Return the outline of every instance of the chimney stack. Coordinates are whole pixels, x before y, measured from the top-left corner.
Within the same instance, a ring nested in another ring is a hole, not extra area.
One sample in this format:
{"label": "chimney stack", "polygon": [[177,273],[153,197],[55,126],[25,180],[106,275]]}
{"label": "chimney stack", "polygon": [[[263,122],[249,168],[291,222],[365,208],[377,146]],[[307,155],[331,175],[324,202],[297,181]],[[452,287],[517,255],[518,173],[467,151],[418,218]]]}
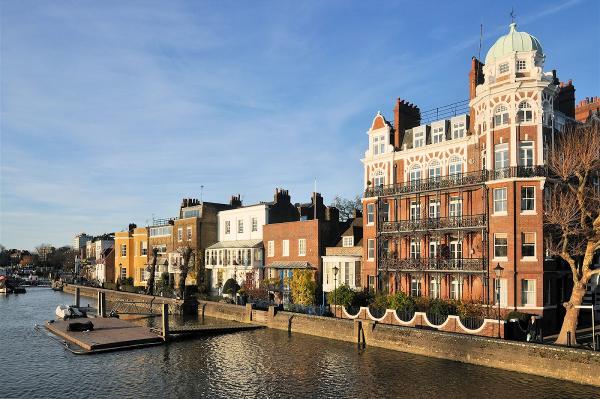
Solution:
{"label": "chimney stack", "polygon": [[394,110],[394,145],[395,149],[400,149],[404,137],[405,131],[412,128],[420,125],[421,121],[420,111],[418,107],[413,104],[399,98],[398,97]]}

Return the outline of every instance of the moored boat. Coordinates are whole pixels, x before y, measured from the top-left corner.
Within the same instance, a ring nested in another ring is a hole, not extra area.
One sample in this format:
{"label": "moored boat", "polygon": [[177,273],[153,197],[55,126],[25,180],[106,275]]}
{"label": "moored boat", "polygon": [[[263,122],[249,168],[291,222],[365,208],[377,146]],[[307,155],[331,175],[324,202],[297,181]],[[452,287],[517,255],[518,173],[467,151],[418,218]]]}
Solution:
{"label": "moored boat", "polygon": [[83,311],[74,306],[64,305],[58,305],[55,311],[56,316],[61,319],[65,320],[70,319],[87,317],[87,313]]}

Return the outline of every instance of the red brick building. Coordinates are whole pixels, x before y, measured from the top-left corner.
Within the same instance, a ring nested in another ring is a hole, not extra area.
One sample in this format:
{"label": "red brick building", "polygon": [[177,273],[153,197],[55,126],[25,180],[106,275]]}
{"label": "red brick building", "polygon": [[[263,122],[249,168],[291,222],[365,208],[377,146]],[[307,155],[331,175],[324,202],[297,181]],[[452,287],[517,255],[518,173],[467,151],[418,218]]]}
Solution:
{"label": "red brick building", "polygon": [[[511,24],[508,33],[498,39],[488,52],[484,63],[473,58],[469,75],[469,100],[425,112],[414,105],[398,99],[395,105],[393,122],[388,122],[379,112],[374,118],[368,131],[369,145],[363,160],[365,194],[363,200],[364,223],[363,268],[361,280],[364,288],[391,292],[401,290],[411,295],[495,303],[498,292],[501,307],[507,312],[513,310],[548,316],[546,321],[556,320],[570,283],[569,275],[556,262],[546,259],[543,236],[544,187],[546,180],[545,160],[552,147],[555,134],[570,123],[575,123],[575,89],[571,81],[560,83],[555,72],[543,72],[545,55],[538,39],[524,32],[517,31],[515,24]],[[499,264],[504,270],[500,279],[496,279],[494,269]]]}
{"label": "red brick building", "polygon": [[300,220],[274,224],[268,224],[263,227],[263,241],[265,249],[265,277],[271,279],[278,279],[280,287],[273,287],[276,302],[287,303],[291,301],[289,284],[285,284],[285,279],[292,276],[294,270],[303,269],[312,271],[318,286],[316,302],[320,302],[321,296],[322,268],[322,257],[325,253],[325,248],[335,244],[339,238],[340,229],[339,212],[335,207],[328,207],[323,204],[323,199],[319,193],[314,193],[311,202],[307,204],[296,204],[300,216]]}

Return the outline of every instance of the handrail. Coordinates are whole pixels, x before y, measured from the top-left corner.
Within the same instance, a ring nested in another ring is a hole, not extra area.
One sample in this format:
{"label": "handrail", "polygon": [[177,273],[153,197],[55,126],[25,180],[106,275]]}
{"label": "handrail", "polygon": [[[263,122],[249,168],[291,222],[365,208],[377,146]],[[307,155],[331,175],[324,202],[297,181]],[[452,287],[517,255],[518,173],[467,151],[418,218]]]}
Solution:
{"label": "handrail", "polygon": [[423,192],[479,185],[485,184],[485,182],[508,178],[522,178],[548,176],[548,169],[544,166],[516,166],[493,170],[484,170],[429,178],[375,187],[370,187],[365,190],[364,197],[384,196],[382,197]]}
{"label": "handrail", "polygon": [[382,234],[386,234],[402,232],[421,231],[433,230],[452,229],[481,228],[486,226],[486,214],[478,214],[476,215],[471,215],[453,216],[438,218],[428,218],[408,220],[390,221],[386,221],[382,222],[380,231]]}
{"label": "handrail", "polygon": [[450,259],[428,258],[410,258],[400,259],[389,257],[383,257],[379,259],[379,270],[388,272],[415,271],[438,271],[461,272],[485,272],[485,258],[454,258]]}

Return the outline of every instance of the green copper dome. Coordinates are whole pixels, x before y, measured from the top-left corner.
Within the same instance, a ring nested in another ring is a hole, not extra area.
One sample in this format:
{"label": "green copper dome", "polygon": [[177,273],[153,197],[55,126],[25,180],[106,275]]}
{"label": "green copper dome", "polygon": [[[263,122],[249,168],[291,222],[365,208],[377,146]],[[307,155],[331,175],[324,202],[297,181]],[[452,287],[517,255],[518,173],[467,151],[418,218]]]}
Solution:
{"label": "green copper dome", "polygon": [[511,23],[509,27],[509,32],[498,39],[488,52],[485,59],[486,64],[511,53],[520,52],[536,51],[543,55],[542,46],[538,39],[531,35],[525,32],[520,32],[516,30],[516,23]]}

